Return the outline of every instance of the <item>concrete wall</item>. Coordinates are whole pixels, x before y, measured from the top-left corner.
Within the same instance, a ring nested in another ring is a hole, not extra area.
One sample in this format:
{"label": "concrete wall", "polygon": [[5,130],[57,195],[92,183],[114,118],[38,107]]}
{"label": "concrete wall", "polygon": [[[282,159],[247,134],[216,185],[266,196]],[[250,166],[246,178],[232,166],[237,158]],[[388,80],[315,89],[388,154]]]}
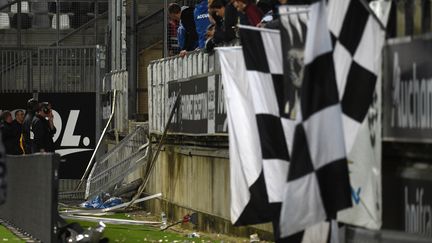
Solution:
{"label": "concrete wall", "polygon": [[[199,218],[198,229],[206,231],[243,236],[248,236],[253,233],[259,232],[260,237],[271,238],[271,224],[259,225],[254,228],[246,227],[233,227],[230,221],[230,178],[228,154],[227,149],[215,149],[166,145],[159,155],[153,172],[151,175],[146,191],[151,194],[160,192],[164,195],[162,200],[154,200],[146,204],[148,210],[158,216],[162,211],[166,213],[171,220],[180,220],[186,213],[199,212]],[[224,154],[227,156],[218,156]]]}

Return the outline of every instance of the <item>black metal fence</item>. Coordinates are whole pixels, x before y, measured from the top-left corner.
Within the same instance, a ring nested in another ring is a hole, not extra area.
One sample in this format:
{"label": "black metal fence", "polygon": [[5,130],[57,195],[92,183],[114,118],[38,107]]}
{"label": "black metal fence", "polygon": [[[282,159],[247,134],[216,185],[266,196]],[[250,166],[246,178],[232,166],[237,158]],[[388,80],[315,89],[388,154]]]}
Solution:
{"label": "black metal fence", "polygon": [[11,49],[3,48],[0,52],[0,92],[31,92],[35,91],[44,92],[94,92],[96,88],[98,76],[97,54],[100,53],[97,47],[43,47],[45,48],[25,49]]}

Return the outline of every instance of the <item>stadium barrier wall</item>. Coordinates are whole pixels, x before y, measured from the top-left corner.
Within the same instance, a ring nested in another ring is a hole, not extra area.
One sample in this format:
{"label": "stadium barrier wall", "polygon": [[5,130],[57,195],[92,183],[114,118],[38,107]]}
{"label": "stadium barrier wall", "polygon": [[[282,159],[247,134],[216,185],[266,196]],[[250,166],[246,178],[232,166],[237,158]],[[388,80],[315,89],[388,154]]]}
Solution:
{"label": "stadium barrier wall", "polygon": [[7,156],[6,160],[7,168],[7,173],[6,177],[7,183],[7,191],[6,202],[0,206],[0,218],[1,218],[17,228],[22,230],[37,239],[43,242],[56,242],[57,228],[56,223],[58,215],[57,207],[58,191],[58,167],[60,158],[58,154],[45,153],[39,154],[19,156]]}

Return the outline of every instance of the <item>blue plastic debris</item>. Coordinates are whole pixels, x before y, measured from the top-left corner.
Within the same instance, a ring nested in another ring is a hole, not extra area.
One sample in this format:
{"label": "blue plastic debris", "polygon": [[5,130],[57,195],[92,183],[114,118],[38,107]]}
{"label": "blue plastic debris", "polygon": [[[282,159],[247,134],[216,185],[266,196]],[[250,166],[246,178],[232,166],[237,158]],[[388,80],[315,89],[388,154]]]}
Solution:
{"label": "blue plastic debris", "polygon": [[[84,208],[100,209],[109,208],[120,204],[123,203],[122,199],[118,197],[109,197],[109,194],[104,194],[106,195],[102,196],[103,194],[95,197],[79,205]],[[103,198],[108,198],[104,202]]]}

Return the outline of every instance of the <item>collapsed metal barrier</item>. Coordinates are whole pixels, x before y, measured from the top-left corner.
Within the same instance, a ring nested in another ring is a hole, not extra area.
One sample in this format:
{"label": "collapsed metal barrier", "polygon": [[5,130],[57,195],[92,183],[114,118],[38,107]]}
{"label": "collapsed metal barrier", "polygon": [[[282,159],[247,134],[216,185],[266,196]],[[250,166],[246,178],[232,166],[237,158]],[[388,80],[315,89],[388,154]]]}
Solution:
{"label": "collapsed metal barrier", "polygon": [[102,192],[108,192],[114,189],[115,185],[122,182],[129,174],[147,162],[149,143],[146,129],[142,126],[138,126],[134,131],[127,136],[117,145],[97,161],[91,171],[88,179],[87,180],[85,198],[92,197]]}

